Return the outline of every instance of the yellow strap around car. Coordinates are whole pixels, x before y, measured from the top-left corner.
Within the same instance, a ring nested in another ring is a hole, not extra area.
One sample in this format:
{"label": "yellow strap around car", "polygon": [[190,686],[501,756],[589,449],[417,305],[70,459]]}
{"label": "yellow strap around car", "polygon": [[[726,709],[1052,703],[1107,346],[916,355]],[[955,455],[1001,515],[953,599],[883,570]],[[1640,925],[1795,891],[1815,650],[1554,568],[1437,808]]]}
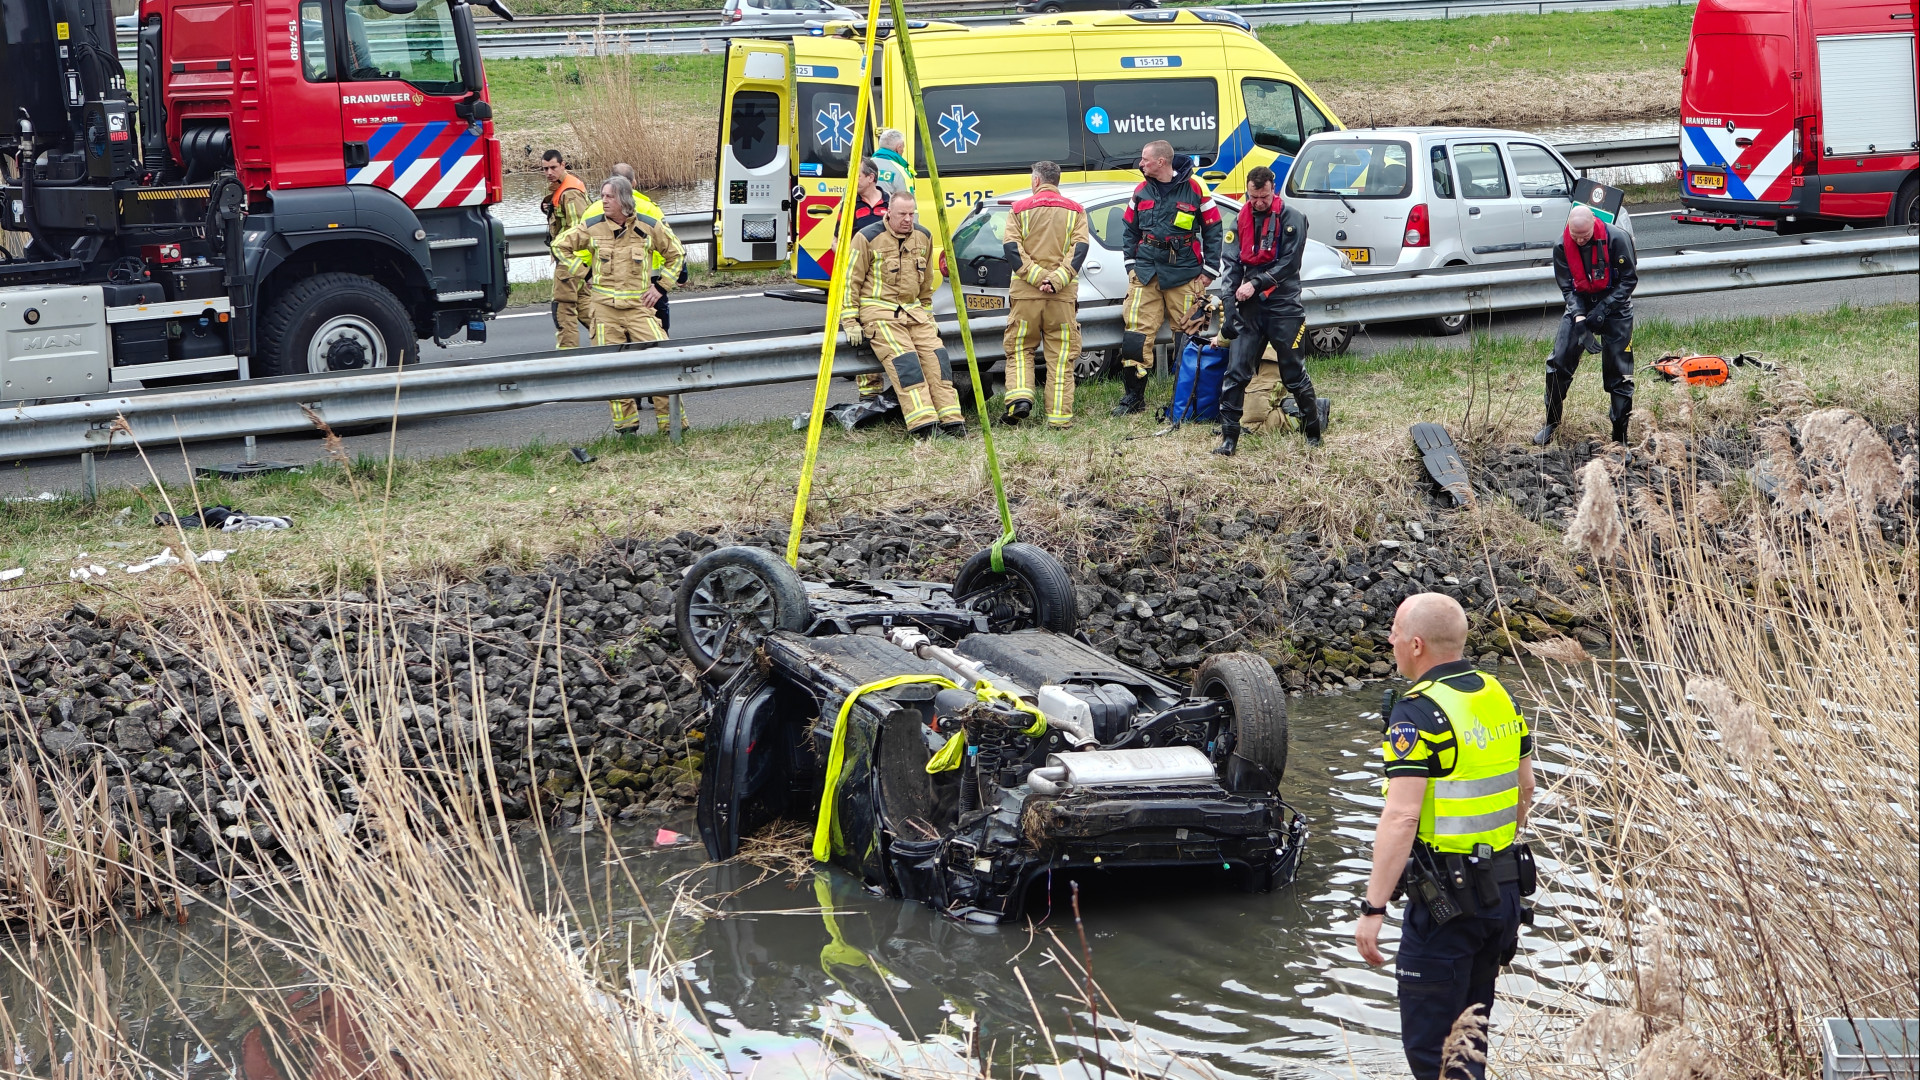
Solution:
{"label": "yellow strap around car", "polygon": [[864,695],[911,683],[930,683],[945,689],[958,689],[954,682],[942,676],[925,674],[907,674],[890,677],[860,686],[847,696],[841,705],[834,726],[813,844],[813,856],[817,861],[827,862],[835,850],[844,848],[834,814],[838,788],[845,761],[845,741],[848,718],[855,703]]}

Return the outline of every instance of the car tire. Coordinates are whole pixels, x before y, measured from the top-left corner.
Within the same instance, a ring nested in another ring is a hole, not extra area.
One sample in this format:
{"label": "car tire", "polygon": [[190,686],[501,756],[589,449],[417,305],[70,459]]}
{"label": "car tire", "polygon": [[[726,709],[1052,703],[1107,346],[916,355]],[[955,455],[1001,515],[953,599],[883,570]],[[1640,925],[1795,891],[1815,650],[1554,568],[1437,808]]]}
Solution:
{"label": "car tire", "polygon": [[1118,364],[1119,353],[1117,349],[1084,350],[1076,360],[1075,367],[1076,383],[1085,383],[1108,378],[1112,376]]}
{"label": "car tire", "polygon": [[999,633],[1028,629],[1042,629],[1069,635],[1077,628],[1077,596],[1064,564],[1043,549],[1026,543],[1008,543],[1003,550],[1004,573],[996,574],[991,570],[991,549],[983,550],[967,560],[954,579],[953,595],[960,604],[988,615],[989,631]]}
{"label": "car tire", "polygon": [[1057,14],[1063,11],[1063,6],[1055,2],[1042,5],[1039,9],[1040,13],[1045,14]]}
{"label": "car tire", "polygon": [[1908,178],[1899,190],[1889,210],[1888,226],[1911,226],[1920,223],[1920,176]]}
{"label": "car tire", "polygon": [[1226,653],[1209,657],[1194,673],[1194,695],[1227,702],[1232,712],[1233,756],[1242,760],[1239,768],[1230,761],[1227,773],[1228,786],[1235,791],[1275,791],[1285,774],[1289,742],[1286,691],[1269,663],[1259,655],[1248,653]]}
{"label": "car tire", "polygon": [[1468,313],[1461,313],[1456,315],[1440,316],[1427,320],[1430,335],[1437,337],[1457,336],[1466,330],[1470,317]]}
{"label": "car tire", "polygon": [[389,289],[369,277],[348,273],[323,273],[296,283],[275,300],[261,324],[251,374],[259,378],[349,370],[368,370],[418,362],[419,346],[409,313]]}
{"label": "car tire", "polygon": [[1353,337],[1354,329],[1351,325],[1312,327],[1307,331],[1306,342],[1310,355],[1326,357],[1342,355],[1348,351]]}
{"label": "car tire", "polygon": [[795,570],[768,549],[731,545],[706,554],[693,565],[675,591],[674,610],[676,630],[682,651],[705,679],[719,684],[732,676],[752,655],[766,635],[776,630],[805,631],[812,618],[805,585]]}
{"label": "car tire", "polygon": [[1157,6],[1147,0],[1136,0],[1128,5],[1129,10],[1144,10]]}

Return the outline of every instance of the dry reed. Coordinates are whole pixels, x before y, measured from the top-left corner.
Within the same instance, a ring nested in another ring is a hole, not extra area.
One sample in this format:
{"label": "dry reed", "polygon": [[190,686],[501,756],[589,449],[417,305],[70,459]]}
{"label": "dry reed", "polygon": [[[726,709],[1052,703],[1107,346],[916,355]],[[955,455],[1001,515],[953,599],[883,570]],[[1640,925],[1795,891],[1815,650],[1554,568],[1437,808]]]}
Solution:
{"label": "dry reed", "polygon": [[[1887,507],[1889,456],[1873,431],[1848,414],[1801,422],[1810,447],[1805,459],[1795,454],[1784,426],[1762,432],[1776,480],[1805,476],[1810,490],[1853,509],[1841,518],[1752,508],[1746,533],[1720,545],[1693,506],[1696,489],[1680,483],[1670,504],[1681,544],[1617,528],[1618,499],[1598,462],[1585,472],[1583,547],[1621,554],[1606,576],[1617,641],[1635,642],[1630,657],[1588,665],[1538,692],[1551,703],[1552,731],[1586,767],[1564,774],[1547,799],[1568,826],[1562,855],[1594,876],[1612,951],[1602,998],[1616,1005],[1590,1015],[1565,1038],[1559,1076],[1637,1049],[1633,1072],[1642,1080],[1804,1075],[1815,1069],[1817,1017],[1909,1016],[1920,977],[1920,836],[1915,749],[1920,743],[1914,672],[1920,653],[1914,549],[1886,546],[1873,516]],[[1800,496],[1794,484],[1782,482],[1782,502]],[[1620,716],[1623,700],[1640,711]]]}
{"label": "dry reed", "polygon": [[649,91],[645,69],[654,59],[618,46],[609,49],[604,35],[596,32],[589,50],[584,48],[580,63],[581,84],[576,88],[556,81],[556,92],[568,103],[567,118],[574,137],[576,170],[597,194],[598,183],[614,163],[627,162],[636,169],[638,188],[645,193],[690,186],[713,175],[715,134],[713,117],[704,113],[695,115]]}

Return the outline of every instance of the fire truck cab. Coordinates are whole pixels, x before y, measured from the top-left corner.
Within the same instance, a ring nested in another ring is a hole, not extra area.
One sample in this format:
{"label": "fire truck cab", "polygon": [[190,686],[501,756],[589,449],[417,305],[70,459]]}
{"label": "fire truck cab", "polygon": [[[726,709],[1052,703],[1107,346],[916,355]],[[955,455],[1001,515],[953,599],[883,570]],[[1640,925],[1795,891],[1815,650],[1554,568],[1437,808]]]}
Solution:
{"label": "fire truck cab", "polygon": [[1906,0],[1700,0],[1683,72],[1680,182],[1683,209],[1674,220],[1726,228],[1774,228],[1784,233],[1878,225],[1913,224],[1920,209],[1920,127],[1916,121],[1915,8]]}

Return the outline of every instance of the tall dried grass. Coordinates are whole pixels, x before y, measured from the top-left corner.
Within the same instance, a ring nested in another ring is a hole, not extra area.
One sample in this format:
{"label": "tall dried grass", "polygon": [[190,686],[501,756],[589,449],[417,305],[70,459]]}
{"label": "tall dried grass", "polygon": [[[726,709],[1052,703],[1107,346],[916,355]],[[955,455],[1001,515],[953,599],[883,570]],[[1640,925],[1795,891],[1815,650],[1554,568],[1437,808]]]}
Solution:
{"label": "tall dried grass", "polygon": [[[1697,480],[1685,477],[1659,499],[1672,513],[1628,530],[1607,472],[1590,466],[1581,512],[1596,521],[1581,537],[1613,569],[1603,575],[1619,641],[1636,642],[1629,658],[1561,671],[1549,731],[1584,767],[1565,774],[1551,794],[1567,827],[1568,856],[1592,873],[1612,950],[1606,993],[1617,1005],[1591,1014],[1566,1037],[1560,1074],[1630,1053],[1642,1078],[1792,1076],[1816,1070],[1818,1017],[1910,1016],[1920,980],[1920,712],[1914,675],[1920,659],[1916,549],[1885,542],[1872,514],[1892,512],[1912,537],[1912,491],[1901,487],[1884,444],[1858,417],[1815,413],[1799,426],[1810,455],[1797,456],[1784,427],[1768,436],[1769,464],[1783,482],[1776,512],[1747,512],[1744,536],[1700,514]],[[1622,701],[1643,709],[1645,725],[1622,723]]]}
{"label": "tall dried grass", "polygon": [[[137,810],[124,802],[128,785],[112,785],[99,762],[83,773],[74,773],[42,758],[43,784],[24,760],[15,759],[0,799],[0,926],[13,925],[34,939],[67,930],[88,928],[110,918],[116,903],[141,914],[164,905],[175,892],[168,888],[161,849],[166,843],[143,828]],[[20,730],[10,733],[15,740],[32,739],[32,733]]]}
{"label": "tall dried grass", "polygon": [[576,169],[592,188],[615,163],[626,162],[636,169],[638,189],[647,192],[686,187],[714,174],[715,118],[650,92],[646,70],[656,62],[653,57],[628,51],[622,43],[610,45],[606,36],[598,31],[582,46],[579,86],[556,81],[556,95],[566,102],[568,123],[574,138]]}

